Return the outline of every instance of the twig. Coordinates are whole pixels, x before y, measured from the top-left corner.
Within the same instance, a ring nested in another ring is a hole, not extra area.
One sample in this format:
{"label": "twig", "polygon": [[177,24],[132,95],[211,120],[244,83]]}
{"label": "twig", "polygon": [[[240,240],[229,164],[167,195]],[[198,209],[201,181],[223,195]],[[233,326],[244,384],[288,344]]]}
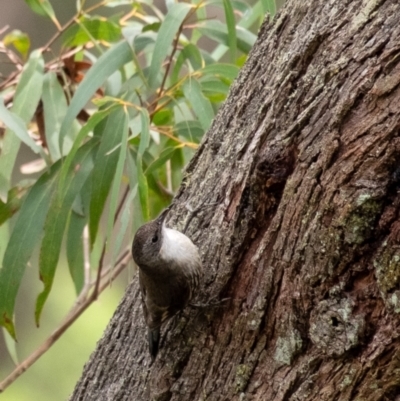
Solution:
{"label": "twig", "polygon": [[182,23],[179,28],[173,43],[173,48],[166,65],[165,71],[159,91],[159,92],[158,96],[160,100],[162,96],[164,91],[164,88],[169,71],[172,64],[172,61],[175,54],[177,50],[177,47],[179,42],[179,38],[182,32],[183,28],[183,23]]}
{"label": "twig", "polygon": [[[77,308],[76,308],[72,314],[68,314],[66,319],[64,321],[45,341],[42,345],[38,348],[27,358],[16,367],[13,372],[4,379],[0,384],[0,393],[2,392],[11,384],[46,352],[77,319],[90,305],[95,299],[94,292]],[[130,259],[130,250],[126,249],[122,254],[117,265],[112,271],[112,275],[111,280],[114,280],[126,266]],[[101,292],[108,286],[109,280],[105,280],[99,287],[99,292]]]}
{"label": "twig", "polygon": [[1,35],[9,29],[9,25],[5,25],[4,27],[0,29],[0,35]]}

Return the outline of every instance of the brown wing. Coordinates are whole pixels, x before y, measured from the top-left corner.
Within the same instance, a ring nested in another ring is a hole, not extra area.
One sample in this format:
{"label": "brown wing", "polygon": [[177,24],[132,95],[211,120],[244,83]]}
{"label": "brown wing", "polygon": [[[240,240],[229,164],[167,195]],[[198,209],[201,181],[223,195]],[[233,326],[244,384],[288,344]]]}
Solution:
{"label": "brown wing", "polygon": [[191,288],[192,284],[187,277],[164,277],[163,279],[153,280],[140,270],[139,277],[142,299],[142,303],[145,320],[149,328],[153,328],[160,327],[163,323],[185,307],[189,301],[191,296]]}

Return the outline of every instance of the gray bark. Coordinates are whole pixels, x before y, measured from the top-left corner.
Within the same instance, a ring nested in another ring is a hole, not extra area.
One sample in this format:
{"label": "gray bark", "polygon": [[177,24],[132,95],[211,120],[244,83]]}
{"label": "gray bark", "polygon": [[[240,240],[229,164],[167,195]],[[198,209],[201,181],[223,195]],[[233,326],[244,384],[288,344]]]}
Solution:
{"label": "gray bark", "polygon": [[189,312],[173,320],[164,331],[161,351],[155,363],[150,366],[137,282],[135,277],[85,369],[70,400],[372,400],[400,400],[400,386],[400,247],[400,196],[400,4],[394,0],[290,0],[273,21],[263,24],[253,51],[201,146],[188,167],[184,181],[174,201],[169,224],[180,229],[189,215],[187,204],[194,209],[204,205],[190,222],[187,234],[199,246],[206,272],[201,300],[230,297],[225,307]]}

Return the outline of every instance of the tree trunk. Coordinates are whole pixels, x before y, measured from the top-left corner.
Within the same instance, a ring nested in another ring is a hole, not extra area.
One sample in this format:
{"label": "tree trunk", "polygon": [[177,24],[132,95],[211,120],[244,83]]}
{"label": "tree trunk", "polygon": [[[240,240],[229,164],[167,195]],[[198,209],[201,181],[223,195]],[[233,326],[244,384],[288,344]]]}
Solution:
{"label": "tree trunk", "polygon": [[202,300],[230,297],[224,306],[203,311],[188,310],[186,314],[175,318],[163,331],[162,349],[154,364],[150,364],[137,280],[133,281],[85,369],[70,400],[210,400],[372,400],[400,400],[400,221],[399,217],[400,203],[400,3],[396,0],[290,0],[272,23],[264,22],[252,53],[192,162],[169,215],[169,225],[181,229],[190,215],[187,205],[197,212],[190,222],[187,234],[199,246],[206,272]]}

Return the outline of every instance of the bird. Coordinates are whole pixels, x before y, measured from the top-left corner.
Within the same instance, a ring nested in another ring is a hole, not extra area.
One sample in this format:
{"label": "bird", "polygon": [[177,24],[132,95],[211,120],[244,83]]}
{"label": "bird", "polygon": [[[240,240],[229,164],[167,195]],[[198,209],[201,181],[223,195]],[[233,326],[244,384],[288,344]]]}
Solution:
{"label": "bird", "polygon": [[163,323],[185,308],[197,293],[203,273],[202,264],[198,249],[188,237],[180,231],[166,227],[165,218],[169,209],[166,209],[159,217],[141,226],[136,232],[132,245],[132,256],[139,269],[139,280],[144,318],[148,329],[148,346],[151,357],[154,362],[159,350],[160,338],[160,330]]}

